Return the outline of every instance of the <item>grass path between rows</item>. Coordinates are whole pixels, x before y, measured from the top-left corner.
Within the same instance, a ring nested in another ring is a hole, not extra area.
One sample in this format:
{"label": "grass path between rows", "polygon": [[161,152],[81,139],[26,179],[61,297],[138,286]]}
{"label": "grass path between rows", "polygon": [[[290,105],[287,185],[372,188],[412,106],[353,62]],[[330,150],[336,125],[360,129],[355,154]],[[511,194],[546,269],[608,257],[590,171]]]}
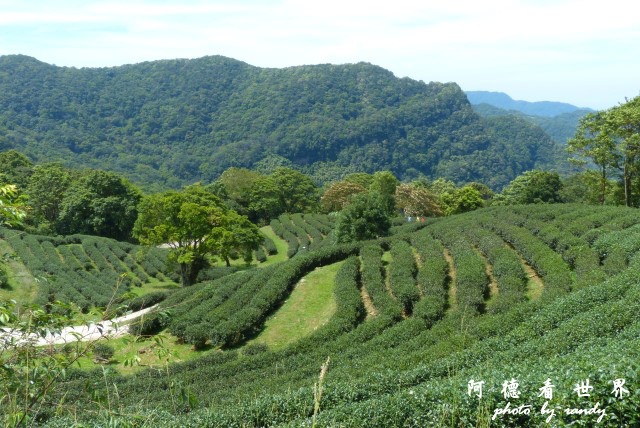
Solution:
{"label": "grass path between rows", "polygon": [[336,274],[343,262],[339,262],[317,268],[301,279],[281,308],[274,313],[266,322],[262,332],[247,344],[264,343],[271,349],[279,349],[308,335],[327,322],[335,312],[336,308],[334,293]]}
{"label": "grass path between rows", "polygon": [[266,266],[286,260],[287,258],[288,245],[286,241],[276,235],[271,226],[268,225],[260,228],[260,230],[262,233],[273,241],[277,249],[278,253],[274,255],[268,255],[266,261],[258,265],[261,266]]}

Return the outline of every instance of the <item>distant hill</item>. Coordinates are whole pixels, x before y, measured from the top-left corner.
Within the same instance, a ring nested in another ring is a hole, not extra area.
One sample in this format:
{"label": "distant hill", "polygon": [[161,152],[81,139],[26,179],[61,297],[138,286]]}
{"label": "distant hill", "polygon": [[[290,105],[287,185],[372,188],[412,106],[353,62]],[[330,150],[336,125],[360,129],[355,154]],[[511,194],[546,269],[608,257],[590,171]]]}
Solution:
{"label": "distant hill", "polygon": [[574,137],[580,118],[594,110],[586,109],[578,109],[571,112],[562,113],[552,117],[531,115],[515,110],[507,110],[485,103],[473,105],[474,111],[480,115],[486,118],[501,116],[516,116],[521,118],[540,127],[557,143],[563,146],[566,145],[568,139]]}
{"label": "distant hill", "polygon": [[[213,56],[190,60],[166,60],[106,68],[73,68],[52,66],[25,55],[0,56],[0,150],[16,148],[37,161],[58,160],[70,165],[117,170],[151,191],[199,181],[210,181],[231,166],[270,169],[277,165],[290,165],[314,176],[318,182],[332,181],[350,172],[389,169],[402,179],[443,176],[458,182],[481,181],[498,190],[522,171],[540,167],[553,168],[558,165],[557,147],[550,138],[532,127],[503,126],[500,131],[494,131],[495,123],[477,115],[456,83],[428,83],[394,76],[390,71],[367,63],[332,65],[328,64],[277,69],[258,68],[230,58]],[[502,136],[504,128],[516,131],[513,136]]]}
{"label": "distant hill", "polygon": [[594,110],[581,108],[567,103],[547,101],[529,102],[528,101],[514,100],[508,95],[501,92],[479,91],[465,91],[466,94],[471,104],[475,105],[484,104],[488,104],[506,110],[514,110],[525,114],[546,117],[552,117],[567,113],[572,113],[578,110],[592,111]]}

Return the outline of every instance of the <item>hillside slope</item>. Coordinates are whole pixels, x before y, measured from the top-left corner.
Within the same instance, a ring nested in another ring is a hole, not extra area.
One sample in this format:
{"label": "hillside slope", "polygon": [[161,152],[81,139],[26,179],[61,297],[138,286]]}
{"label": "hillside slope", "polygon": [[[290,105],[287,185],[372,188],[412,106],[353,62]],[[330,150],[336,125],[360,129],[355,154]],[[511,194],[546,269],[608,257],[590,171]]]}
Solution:
{"label": "hillside slope", "polygon": [[485,103],[473,104],[473,108],[476,113],[483,117],[488,118],[508,116],[515,116],[525,120],[539,127],[552,139],[561,147],[565,147],[568,139],[574,137],[580,119],[584,116],[592,111],[588,109],[579,109],[571,112],[563,113],[551,117],[526,114],[516,110],[507,110]]}
{"label": "hillside slope", "polygon": [[[275,267],[249,271],[177,291],[160,305],[168,315],[167,330],[189,343],[221,347],[197,359],[160,370],[151,368],[128,378],[106,371],[74,372],[67,381],[63,399],[72,405],[70,419],[51,420],[51,427],[80,420],[95,423],[135,422],[151,426],[283,426],[311,426],[314,412],[314,388],[322,365],[330,356],[316,427],[524,426],[637,426],[640,404],[640,369],[637,358],[640,348],[640,285],[640,216],[636,209],[577,205],[538,205],[514,207],[496,207],[423,223],[418,231],[401,227],[398,234],[386,239],[341,246],[329,246],[297,255]],[[330,265],[344,259],[335,276],[335,313],[328,323],[284,349],[246,352],[233,349],[260,331],[268,314],[277,313],[299,279],[317,267]],[[96,410],[95,397],[112,396],[114,411]],[[543,287],[539,295],[530,294],[529,272],[535,272]],[[365,317],[361,290],[365,289],[377,314]]]}
{"label": "hillside slope", "polygon": [[425,83],[407,78],[397,79],[391,72],[367,63],[305,66],[265,70],[233,59],[215,56],[191,60],[165,60],[110,68],[82,69],[52,66],[27,56],[0,56],[0,150],[15,148],[40,161],[59,160],[70,165],[108,168],[122,172],[135,181],[153,189],[177,187],[186,183],[212,180],[228,167],[237,166],[270,169],[276,164],[292,164],[325,183],[347,172],[389,170],[406,180],[420,175],[441,176],[459,181],[481,180],[497,190],[526,169],[555,166],[554,143],[542,133],[530,138],[499,140],[493,139],[492,126],[474,113],[462,90],[454,83]]}

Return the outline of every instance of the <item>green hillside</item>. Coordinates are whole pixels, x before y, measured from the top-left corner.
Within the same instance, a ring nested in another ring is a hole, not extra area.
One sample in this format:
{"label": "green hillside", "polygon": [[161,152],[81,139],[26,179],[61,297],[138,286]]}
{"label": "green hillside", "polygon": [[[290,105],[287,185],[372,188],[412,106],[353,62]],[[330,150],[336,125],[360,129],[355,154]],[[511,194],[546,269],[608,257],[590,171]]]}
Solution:
{"label": "green hillside", "polygon": [[[352,244],[326,245],[327,235],[319,231],[325,220],[311,216],[283,216],[271,225],[276,233],[288,231],[290,244],[297,246],[287,261],[244,271],[175,291],[160,304],[159,313],[137,326],[139,332],[152,334],[160,328],[200,351],[202,355],[187,362],[143,370],[125,377],[114,370],[73,370],[40,410],[41,424],[54,427],[71,426],[77,422],[93,426],[257,427],[268,426],[422,427],[427,426],[637,426],[640,406],[640,323],[637,315],[640,308],[640,215],[636,209],[566,204],[484,208],[470,213],[396,226],[391,237]],[[273,348],[248,342],[273,328],[273,320],[300,314],[299,290],[292,291],[301,280],[328,286],[314,277],[334,278],[330,319],[288,346]],[[319,411],[314,409],[314,387],[328,356],[330,361],[323,377]],[[311,222],[319,233],[312,236]]]}
{"label": "green hillside", "polygon": [[[171,270],[168,266],[167,257],[169,251],[156,248],[150,249],[110,239],[86,235],[71,235],[63,237],[54,237],[34,235],[15,230],[0,227],[0,261],[6,260],[10,271],[8,276],[13,280],[4,290],[0,289],[0,298],[11,298],[19,300],[23,303],[37,303],[41,305],[54,301],[71,302],[75,304],[85,313],[94,307],[106,307],[110,301],[118,298],[129,291],[144,290],[148,292],[154,288],[158,291],[175,286],[175,282],[169,278]],[[22,292],[22,288],[29,287],[33,283],[37,284],[27,296]]]}
{"label": "green hillside", "polygon": [[574,137],[577,129],[580,118],[593,111],[589,109],[578,109],[574,111],[559,114],[555,116],[541,116],[523,113],[516,110],[508,110],[500,108],[485,103],[473,105],[474,111],[483,117],[488,118],[511,116],[515,116],[539,127],[551,138],[562,147],[566,146],[567,140]]}
{"label": "green hillside", "polygon": [[253,167],[270,173],[276,165],[292,165],[314,176],[318,182],[332,181],[349,172],[391,170],[398,178],[410,180],[421,175],[449,178],[460,183],[478,180],[498,190],[521,172],[536,168],[553,168],[561,157],[555,155],[553,141],[542,132],[514,124],[518,135],[495,138],[492,126],[474,113],[465,95],[455,83],[426,83],[406,78],[399,79],[389,71],[367,63],[303,66],[280,69],[257,68],[236,60],[218,56],[189,60],[167,60],[108,68],[71,68],[49,65],[27,56],[0,56],[0,151],[15,148],[37,161],[60,161],[71,166],[108,168],[122,173],[148,189],[174,188],[197,181],[210,182],[229,167]]}

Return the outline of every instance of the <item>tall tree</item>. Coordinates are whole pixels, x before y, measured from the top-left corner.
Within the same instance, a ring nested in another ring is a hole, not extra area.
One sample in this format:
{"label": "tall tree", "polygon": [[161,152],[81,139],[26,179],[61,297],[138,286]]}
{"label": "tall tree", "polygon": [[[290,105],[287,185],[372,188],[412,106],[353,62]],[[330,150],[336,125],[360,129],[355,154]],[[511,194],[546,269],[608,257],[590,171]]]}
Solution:
{"label": "tall tree", "polygon": [[601,202],[605,201],[608,168],[612,168],[619,172],[624,192],[624,202],[626,206],[635,206],[634,195],[634,181],[640,174],[640,96],[629,100],[625,103],[607,110],[585,116],[581,121],[575,136],[568,143],[568,151],[590,160],[599,167],[601,174]]}
{"label": "tall tree", "polygon": [[324,212],[328,213],[342,210],[348,203],[352,196],[366,191],[366,188],[359,184],[344,180],[331,184],[324,193],[320,199],[321,208]]}
{"label": "tall tree", "polygon": [[181,191],[170,191],[145,197],[139,206],[139,215],[134,225],[133,234],[144,245],[155,245],[167,244],[171,248],[170,257],[180,265],[181,282],[183,286],[191,285],[195,280],[199,271],[207,264],[206,255],[215,250],[215,240],[207,239],[215,229],[222,227],[226,208],[218,197],[207,191],[199,185],[189,187]]}
{"label": "tall tree", "polygon": [[347,206],[340,212],[336,227],[336,235],[338,242],[349,242],[375,238],[387,235],[391,224],[390,215],[387,205],[387,199],[379,193],[375,192],[367,192],[355,195]]}
{"label": "tall tree", "polygon": [[619,150],[622,154],[622,165],[621,165],[623,180],[625,200],[625,206],[636,206],[633,196],[633,180],[640,174],[640,96],[637,97],[611,109],[607,115],[608,127],[618,141]]}
{"label": "tall tree", "polygon": [[395,195],[396,207],[402,210],[405,215],[413,217],[424,216],[432,217],[439,216],[443,214],[442,210],[438,202],[438,198],[429,190],[421,185],[407,184],[401,184],[396,187]]}
{"label": "tall tree", "polygon": [[585,158],[589,159],[598,167],[600,175],[600,196],[599,200],[600,204],[604,204],[607,191],[608,178],[608,173],[609,169],[616,168],[619,163],[620,158],[620,154],[616,149],[616,142],[607,125],[604,114],[600,113],[590,113],[580,119],[579,124],[574,137],[568,140],[567,147],[568,153],[578,156],[571,159],[574,163],[586,164]]}
{"label": "tall tree", "polygon": [[304,212],[308,212],[316,208],[318,196],[317,193],[317,187],[311,178],[300,172],[286,167],[278,167],[270,176],[279,191],[280,206],[283,212],[289,213]]}
{"label": "tall tree", "polygon": [[173,191],[147,196],[140,204],[139,215],[134,227],[134,235],[142,244],[149,245],[167,244],[171,248],[170,257],[180,265],[181,284],[185,287],[194,283],[200,270],[208,264],[207,256],[219,255],[228,263],[230,259],[242,256],[247,259],[250,251],[257,248],[263,239],[258,230],[248,219],[227,208],[218,197],[209,192],[199,185],[192,185],[181,191]]}
{"label": "tall tree", "polygon": [[142,196],[139,190],[127,180],[115,173],[96,170],[90,170],[85,172],[74,182],[70,186],[65,193],[60,207],[60,211],[56,224],[56,228],[59,233],[66,234],[79,233],[103,236],[121,240],[129,240],[137,217],[137,206]]}
{"label": "tall tree", "polygon": [[43,220],[51,225],[55,223],[60,213],[64,195],[72,181],[72,172],[60,164],[54,163],[35,165],[26,192],[29,196],[29,204],[32,208],[34,217],[38,220]]}

